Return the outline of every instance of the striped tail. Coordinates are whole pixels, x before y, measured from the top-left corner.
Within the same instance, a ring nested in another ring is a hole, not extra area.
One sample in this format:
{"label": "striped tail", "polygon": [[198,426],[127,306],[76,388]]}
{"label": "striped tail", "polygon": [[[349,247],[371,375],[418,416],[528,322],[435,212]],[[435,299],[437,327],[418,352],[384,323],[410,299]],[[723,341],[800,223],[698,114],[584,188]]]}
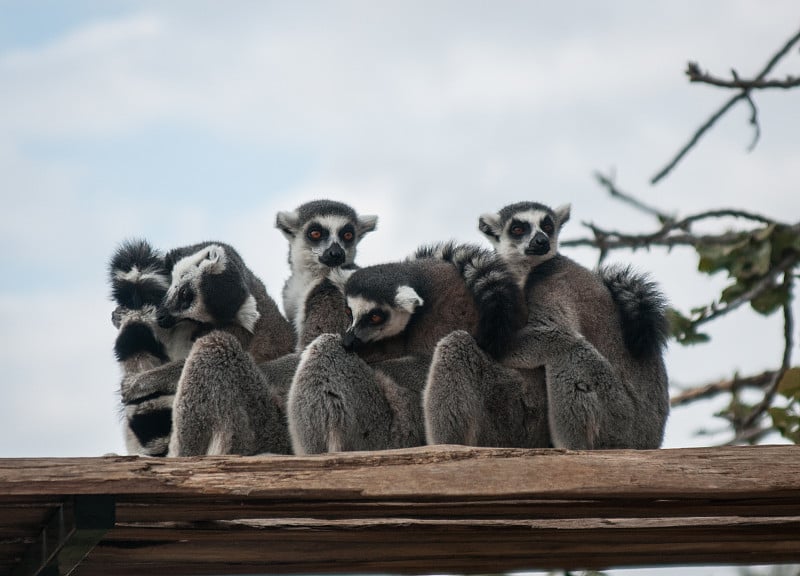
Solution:
{"label": "striped tail", "polygon": [[477,344],[495,358],[499,358],[506,350],[515,332],[524,326],[527,320],[527,313],[523,295],[512,273],[503,260],[492,251],[473,244],[459,244],[452,241],[421,247],[408,259],[417,260],[433,258],[449,262],[457,268],[474,298],[479,314],[478,327],[475,336]]}

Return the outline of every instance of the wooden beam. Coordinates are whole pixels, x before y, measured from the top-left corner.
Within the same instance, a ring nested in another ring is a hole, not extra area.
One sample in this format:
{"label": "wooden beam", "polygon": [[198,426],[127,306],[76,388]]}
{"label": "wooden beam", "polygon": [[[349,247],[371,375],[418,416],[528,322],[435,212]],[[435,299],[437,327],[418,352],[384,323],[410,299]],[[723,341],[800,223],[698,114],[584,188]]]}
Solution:
{"label": "wooden beam", "polygon": [[73,497],[53,510],[51,516],[29,547],[25,555],[12,571],[12,576],[67,576],[73,571],[115,523],[114,498],[108,495],[81,495]]}
{"label": "wooden beam", "polygon": [[[166,573],[170,574],[392,572],[396,573],[475,572],[562,568],[568,569],[718,563],[800,563],[800,446],[766,446],[643,451],[579,452],[438,446],[393,451],[297,457],[219,457],[168,459],[126,457],[0,460],[0,510],[19,510],[26,523],[35,516],[26,506],[47,506],[48,499],[79,495],[114,495],[117,520],[80,565],[80,575]],[[0,534],[23,540],[27,533],[16,530],[12,515],[0,520]],[[0,576],[13,559],[3,559],[0,545]]]}

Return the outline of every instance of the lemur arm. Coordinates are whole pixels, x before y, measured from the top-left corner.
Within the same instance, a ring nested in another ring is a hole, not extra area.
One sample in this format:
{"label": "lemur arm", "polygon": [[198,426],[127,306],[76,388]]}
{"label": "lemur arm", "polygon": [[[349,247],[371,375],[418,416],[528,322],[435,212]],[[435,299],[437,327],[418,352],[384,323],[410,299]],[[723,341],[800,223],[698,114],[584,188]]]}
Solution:
{"label": "lemur arm", "polygon": [[184,360],[167,363],[143,372],[127,375],[123,379],[121,385],[121,401],[126,404],[138,401],[148,396],[153,396],[175,394],[184,365]]}

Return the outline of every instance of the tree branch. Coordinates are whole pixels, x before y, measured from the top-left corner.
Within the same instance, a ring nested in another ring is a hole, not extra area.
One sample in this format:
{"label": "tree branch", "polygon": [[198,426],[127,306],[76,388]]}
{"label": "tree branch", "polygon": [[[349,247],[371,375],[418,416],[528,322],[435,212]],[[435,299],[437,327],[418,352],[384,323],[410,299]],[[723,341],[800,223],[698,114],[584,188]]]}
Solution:
{"label": "tree branch", "polygon": [[[721,117],[740,100],[749,99],[752,87],[746,88],[731,98],[698,129],[688,142],[666,166],[651,179],[651,184],[655,185],[668,174],[680,161],[696,144],[699,140],[716,122]],[[772,58],[752,82],[762,82],[776,64],[791,50],[792,46],[800,40],[800,31],[791,38],[784,45]],[[691,69],[692,64],[688,65]]]}
{"label": "tree branch", "polygon": [[772,381],[776,372],[774,371],[765,371],[760,374],[741,378],[735,377],[730,380],[723,380],[696,387],[690,388],[682,391],[678,394],[671,397],[670,403],[673,408],[685,405],[698,400],[711,398],[719,394],[732,392],[734,390],[744,388],[766,388]]}
{"label": "tree branch", "polygon": [[605,188],[613,198],[620,200],[649,215],[656,217],[661,224],[667,224],[675,221],[674,216],[670,215],[644,203],[631,195],[621,191],[616,185],[613,176],[607,176],[597,171],[594,175],[599,184]]}
{"label": "tree branch", "polygon": [[702,71],[696,62],[689,62],[685,73],[689,77],[689,81],[693,83],[701,83],[723,88],[734,89],[738,89],[748,91],[756,89],[767,89],[771,88],[788,89],[800,86],[800,79],[792,76],[788,76],[783,80],[774,79],[768,80],[759,79],[747,80],[740,79],[735,71],[732,71],[733,80],[725,80]]}

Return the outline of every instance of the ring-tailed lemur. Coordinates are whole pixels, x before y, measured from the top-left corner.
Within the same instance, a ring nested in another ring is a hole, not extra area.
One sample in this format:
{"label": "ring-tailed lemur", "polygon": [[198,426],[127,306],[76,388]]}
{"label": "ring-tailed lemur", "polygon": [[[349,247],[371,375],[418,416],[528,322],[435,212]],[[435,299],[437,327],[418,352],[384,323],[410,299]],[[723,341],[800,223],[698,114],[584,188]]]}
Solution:
{"label": "ring-tailed lemur", "polygon": [[344,314],[345,305],[342,289],[347,276],[356,267],[354,262],[358,244],[366,234],[374,230],[377,223],[377,215],[358,215],[354,209],[344,203],[327,200],[316,200],[303,204],[292,212],[278,212],[276,219],[276,225],[289,241],[289,261],[291,273],[283,288],[283,301],[285,313],[297,332],[297,352],[301,350],[321,333],[341,333],[346,329],[348,320]]}
{"label": "ring-tailed lemur", "polygon": [[172,280],[157,314],[159,327],[167,328],[191,321],[202,327],[185,362],[171,363],[180,375],[175,389],[174,373],[167,378],[149,371],[140,375],[132,393],[124,401],[133,403],[143,396],[172,387],[175,394],[169,456],[179,456],[229,453],[250,454],[265,452],[288,453],[290,449],[282,402],[274,393],[257,364],[280,358],[294,349],[294,333],[259,279],[246,267],[238,253],[231,246],[217,242],[205,242],[170,251],[166,257],[166,270]]}
{"label": "ring-tailed lemur", "polygon": [[[539,203],[523,202],[507,206],[495,214],[482,215],[478,225],[516,274],[520,285],[524,287],[528,309],[527,326],[516,334],[499,366],[479,351],[463,333],[450,336],[439,343],[424,396],[428,439],[432,443],[475,440],[474,430],[489,420],[500,419],[507,430],[505,441],[514,442],[513,438],[525,438],[529,422],[509,412],[506,402],[518,403],[518,394],[507,391],[507,368],[545,371],[550,443],[561,448],[657,448],[661,443],[669,408],[667,375],[661,355],[666,342],[665,298],[652,281],[628,268],[607,268],[593,273],[557,252],[558,233],[571,214],[568,205],[553,210]],[[537,445],[536,433],[522,445]],[[523,413],[531,421],[537,414]],[[542,401],[534,402],[541,412]]]}
{"label": "ring-tailed lemur", "polygon": [[[344,336],[327,334],[319,336],[303,352],[289,392],[287,408],[292,445],[296,454],[336,451],[385,449],[421,445],[425,440],[420,397],[435,346],[440,339],[454,330],[466,330],[492,350],[504,350],[516,324],[524,318],[522,294],[513,277],[498,258],[485,250],[477,251],[467,263],[457,259],[450,262],[427,258],[384,264],[358,269],[346,281],[345,292],[351,323]],[[449,253],[464,255],[466,251],[450,246]]]}
{"label": "ring-tailed lemur", "polygon": [[[169,286],[169,279],[162,254],[153,248],[144,240],[129,240],[121,244],[108,263],[112,297],[118,305],[112,314],[112,322],[119,331],[113,349],[123,373],[119,392],[123,398],[135,384],[136,377],[146,371],[162,372],[171,361],[180,361],[188,355],[197,325],[188,321],[169,328],[160,328],[157,323],[157,310]],[[176,374],[172,390],[163,393],[158,391],[123,405],[124,435],[128,453],[149,456],[166,456],[171,429],[174,386],[178,383]]]}

